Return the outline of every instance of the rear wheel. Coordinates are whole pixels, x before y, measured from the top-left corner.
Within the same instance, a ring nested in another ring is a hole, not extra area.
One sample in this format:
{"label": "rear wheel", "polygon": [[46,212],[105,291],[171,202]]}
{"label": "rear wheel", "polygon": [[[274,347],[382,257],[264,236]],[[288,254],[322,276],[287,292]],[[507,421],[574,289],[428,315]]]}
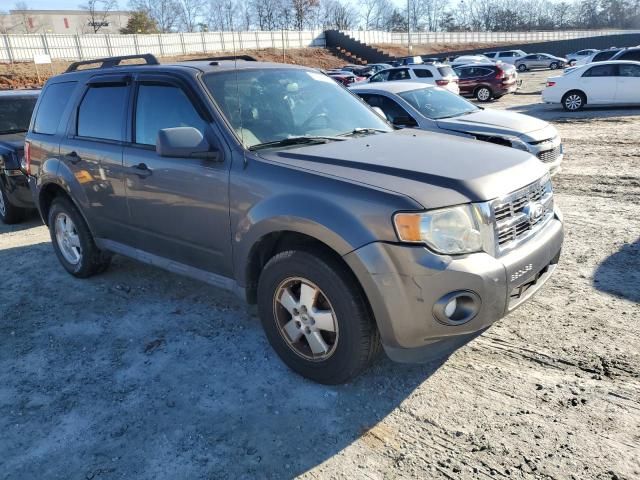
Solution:
{"label": "rear wheel", "polygon": [[58,197],[53,202],[49,211],[48,222],[53,248],[60,262],[69,273],[80,278],[85,278],[106,270],[110,262],[111,255],[98,249],[84,220],[75,206],[68,198]]}
{"label": "rear wheel", "polygon": [[337,384],[346,382],[356,376],[370,364],[379,350],[379,335],[359,285],[348,270],[336,260],[326,253],[291,250],[276,254],[265,266],[260,277],[258,287],[258,305],[261,321],[269,342],[280,357],[290,368],[308,379],[325,384]]}
{"label": "rear wheel", "polygon": [[527,66],[524,64],[519,64],[517,68],[519,72],[525,72],[527,70]]}
{"label": "rear wheel", "polygon": [[483,102],[487,102],[492,99],[493,94],[491,90],[487,87],[479,87],[475,92],[475,96],[478,101]]}
{"label": "rear wheel", "polygon": [[567,111],[578,111],[583,109],[587,101],[586,97],[583,92],[577,91],[571,91],[564,95],[562,102],[563,108]]}
{"label": "rear wheel", "polygon": [[14,224],[19,222],[25,218],[26,210],[15,206],[11,204],[5,192],[2,180],[0,180],[0,219],[3,223],[8,224]]}

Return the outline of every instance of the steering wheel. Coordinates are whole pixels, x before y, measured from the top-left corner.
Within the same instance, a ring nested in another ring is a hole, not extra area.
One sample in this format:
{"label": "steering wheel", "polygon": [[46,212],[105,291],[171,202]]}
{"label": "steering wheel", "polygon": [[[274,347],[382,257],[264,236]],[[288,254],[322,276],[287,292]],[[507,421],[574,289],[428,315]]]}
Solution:
{"label": "steering wheel", "polygon": [[300,127],[304,130],[308,130],[311,125],[315,122],[321,119],[324,121],[324,127],[329,127],[330,121],[328,114],[324,112],[319,112],[314,114],[313,114],[306,120],[304,122]]}

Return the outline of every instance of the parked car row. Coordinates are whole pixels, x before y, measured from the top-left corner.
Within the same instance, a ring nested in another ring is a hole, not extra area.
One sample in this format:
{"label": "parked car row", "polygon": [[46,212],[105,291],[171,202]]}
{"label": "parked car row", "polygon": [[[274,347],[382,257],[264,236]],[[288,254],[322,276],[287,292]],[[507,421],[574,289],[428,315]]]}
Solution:
{"label": "parked car row", "polygon": [[[33,201],[50,231],[53,250],[65,270],[80,279],[98,274],[108,268],[112,254],[120,254],[233,291],[257,306],[266,337],[283,362],[299,374],[321,383],[343,383],[367,368],[381,347],[396,361],[421,361],[442,355],[472,338],[530,298],[550,278],[558,263],[563,240],[562,215],[555,205],[548,167],[533,155],[539,143],[559,142],[556,131],[541,121],[480,109],[443,87],[415,82],[375,82],[353,86],[351,92],[317,70],[299,66],[242,61],[193,61],[161,66],[152,55],[142,55],[143,64],[123,64],[130,56],[75,63],[63,74],[49,78],[38,100],[25,139],[24,160],[18,168],[27,179]],[[421,129],[394,128],[403,115]],[[387,98],[395,107],[376,102],[375,96]]]}

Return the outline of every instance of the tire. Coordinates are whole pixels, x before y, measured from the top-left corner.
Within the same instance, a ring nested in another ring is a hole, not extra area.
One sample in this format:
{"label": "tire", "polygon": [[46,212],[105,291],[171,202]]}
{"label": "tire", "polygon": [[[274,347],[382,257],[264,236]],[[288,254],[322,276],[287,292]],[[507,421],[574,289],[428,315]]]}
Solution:
{"label": "tire", "polygon": [[486,102],[490,101],[493,97],[493,92],[487,87],[478,87],[475,92],[474,95],[477,100],[481,102]]}
{"label": "tire", "polygon": [[26,210],[11,204],[5,192],[2,180],[0,178],[0,220],[5,224],[13,224],[17,223],[21,221],[25,218],[26,214]]}
{"label": "tire", "polygon": [[568,64],[570,66],[575,66],[576,62],[576,60],[570,60]]}
{"label": "tire", "polygon": [[586,95],[582,92],[573,90],[567,93],[563,96],[562,101],[562,105],[565,111],[575,112],[583,109],[587,102]]}
{"label": "tire", "polygon": [[558,68],[558,63],[556,62],[552,62],[549,67],[552,70],[554,70]]}
{"label": "tire", "polygon": [[[304,377],[316,382],[326,384],[340,384],[348,381],[368,367],[380,350],[380,341],[378,331],[360,287],[350,271],[331,256],[320,251],[289,250],[279,253],[269,260],[262,271],[258,284],[258,310],[265,333],[272,347],[287,366]],[[304,301],[303,297],[316,299],[310,302]],[[316,296],[310,294],[315,288]]]}
{"label": "tire", "polygon": [[519,64],[517,68],[519,72],[525,72],[527,70],[527,66],[524,64]]}
{"label": "tire", "polygon": [[[52,244],[57,257],[64,268],[72,275],[79,278],[86,278],[106,270],[111,260],[111,254],[98,249],[90,232],[83,218],[77,208],[69,199],[62,197],[56,197],[49,209],[48,222]],[[77,254],[77,259],[69,258],[72,253]],[[64,224],[66,229],[62,228]]]}

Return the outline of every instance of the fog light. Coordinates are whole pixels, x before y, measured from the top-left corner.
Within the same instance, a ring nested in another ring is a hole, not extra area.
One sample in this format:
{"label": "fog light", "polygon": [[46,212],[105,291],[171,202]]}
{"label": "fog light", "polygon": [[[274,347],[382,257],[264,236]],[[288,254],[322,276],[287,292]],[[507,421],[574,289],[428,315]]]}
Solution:
{"label": "fog light", "polygon": [[469,291],[455,291],[447,294],[440,298],[435,304],[433,308],[434,315],[438,321],[447,325],[461,325],[470,321],[478,314],[481,306],[481,299],[475,292]]}
{"label": "fog light", "polygon": [[454,298],[448,302],[445,307],[444,311],[445,315],[449,318],[451,318],[455,312],[457,305],[457,300],[458,299]]}

